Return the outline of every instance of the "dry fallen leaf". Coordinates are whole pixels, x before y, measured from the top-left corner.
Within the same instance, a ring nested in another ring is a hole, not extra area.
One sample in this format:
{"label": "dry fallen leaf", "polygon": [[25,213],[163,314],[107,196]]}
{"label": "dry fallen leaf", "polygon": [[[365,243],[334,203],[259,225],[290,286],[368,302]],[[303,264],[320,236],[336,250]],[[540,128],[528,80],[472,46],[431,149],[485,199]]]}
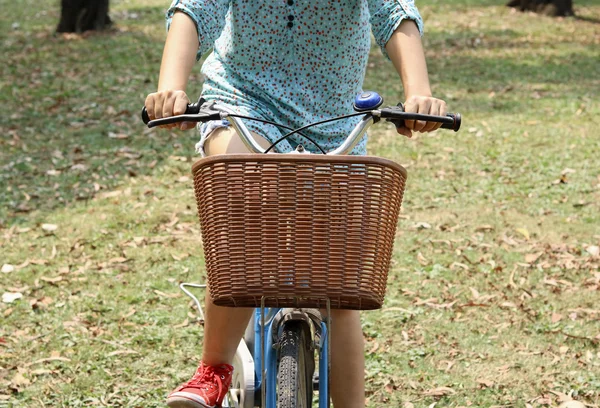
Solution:
{"label": "dry fallen leaf", "polygon": [[37,369],[32,371],[31,370],[30,374],[38,376],[39,375],[43,375],[55,373],[54,372],[53,370],[45,369]]}
{"label": "dry fallen leaf", "polygon": [[108,357],[119,355],[130,354],[138,354],[138,352],[133,350],[118,350],[107,354]]}
{"label": "dry fallen leaf", "polygon": [[45,282],[53,284],[55,284],[63,280],[63,276],[49,277],[42,276],[40,279]]}
{"label": "dry fallen leaf", "polygon": [[54,224],[44,223],[46,224],[42,224],[41,227],[44,230],[50,232],[56,231],[58,228],[59,227],[55,224]]}
{"label": "dry fallen leaf", "polygon": [[18,388],[24,387],[31,384],[31,381],[25,377],[20,373],[16,373],[14,377],[12,378],[10,382],[13,387]]}
{"label": "dry fallen leaf", "polygon": [[113,198],[118,196],[122,194],[123,192],[119,190],[114,190],[116,191],[112,191],[100,194],[97,197],[101,199],[109,198]]}
{"label": "dry fallen leaf", "polygon": [[4,273],[10,273],[14,271],[15,269],[15,267],[13,265],[9,264],[3,264],[2,269],[1,267],[1,272]]}
{"label": "dry fallen leaf", "polygon": [[559,286],[557,281],[554,279],[549,279],[545,277],[543,281],[544,284],[551,286],[557,287]]}
{"label": "dry fallen leaf", "polygon": [[22,293],[18,292],[7,292],[2,295],[2,302],[5,303],[12,303],[17,300],[22,298],[23,297]]}
{"label": "dry fallen leaf", "polygon": [[537,252],[539,253],[526,254],[525,257],[525,262],[529,264],[532,264],[536,262],[543,254],[543,252]]}
{"label": "dry fallen leaf", "polygon": [[124,320],[132,316],[136,313],[136,310],[132,307],[127,313],[122,316],[121,315],[121,320]]}
{"label": "dry fallen leaf", "polygon": [[177,255],[171,254],[172,258],[177,261],[180,261],[190,256],[191,255],[187,253],[183,253],[185,254]]}
{"label": "dry fallen leaf", "polygon": [[56,352],[52,352],[51,357],[47,358],[40,359],[35,361],[24,364],[24,367],[29,367],[35,365],[44,363],[48,362],[59,361],[66,362],[70,362],[71,360],[65,357],[61,357],[55,353],[58,353]]}
{"label": "dry fallen leaf", "polygon": [[506,301],[500,304],[501,309],[502,308],[511,309],[517,308],[517,305],[515,303]]}
{"label": "dry fallen leaf", "polygon": [[421,252],[420,251],[417,255],[417,259],[420,264],[424,266],[427,266],[429,263],[429,261],[423,256]]}
{"label": "dry fallen leaf", "polygon": [[452,388],[446,387],[437,387],[439,388],[430,389],[423,392],[423,395],[428,396],[442,396],[455,394],[455,392]]}
{"label": "dry fallen leaf", "polygon": [[469,267],[463,263],[453,262],[450,267],[450,269],[455,270],[456,268],[460,268],[466,271],[470,270],[469,269]]}
{"label": "dry fallen leaf", "polygon": [[484,387],[486,388],[490,388],[494,386],[494,382],[490,380],[483,379],[479,379],[475,381],[480,384]]}
{"label": "dry fallen leaf", "polygon": [[53,303],[53,299],[49,297],[45,296],[39,299],[33,299],[29,301],[30,306],[34,309],[46,308],[47,307],[51,304]]}
{"label": "dry fallen leaf", "polygon": [[550,392],[558,397],[558,402],[562,402],[560,403],[566,402],[573,401],[573,400],[570,396],[559,391],[555,391],[551,390]]}
{"label": "dry fallen leaf", "polygon": [[72,166],[71,166],[70,170],[73,171],[83,171],[81,172],[87,171],[88,167],[85,164],[79,163]]}
{"label": "dry fallen leaf", "polygon": [[187,327],[189,324],[189,319],[186,318],[182,323],[178,324],[173,326],[175,329]]}
{"label": "dry fallen leaf", "polygon": [[596,257],[600,256],[600,248],[599,246],[591,245],[587,247],[586,250],[591,256]]}
{"label": "dry fallen leaf", "polygon": [[162,297],[169,298],[177,298],[181,296],[179,293],[170,293],[168,294],[158,290],[154,290],[154,293]]}
{"label": "dry fallen leaf", "polygon": [[573,401],[568,401],[561,404],[560,404],[558,408],[586,408],[586,406],[582,403],[578,401]]}
{"label": "dry fallen leaf", "polygon": [[123,133],[119,133],[109,132],[108,135],[109,138],[116,139],[125,139],[129,137],[127,134]]}
{"label": "dry fallen leaf", "polygon": [[529,240],[530,238],[530,234],[528,230],[524,228],[517,228],[516,231],[517,232],[523,236],[526,240]]}

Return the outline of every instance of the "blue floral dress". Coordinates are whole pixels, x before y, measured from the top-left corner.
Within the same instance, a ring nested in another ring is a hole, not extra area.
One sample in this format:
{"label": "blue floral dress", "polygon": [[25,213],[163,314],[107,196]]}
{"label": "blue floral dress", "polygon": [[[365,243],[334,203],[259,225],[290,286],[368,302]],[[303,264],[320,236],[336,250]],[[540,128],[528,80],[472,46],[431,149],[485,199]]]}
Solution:
{"label": "blue floral dress", "polygon": [[[385,45],[395,30],[405,18],[414,20],[422,34],[423,22],[412,0],[174,0],[167,12],[167,29],[174,13],[180,11],[190,16],[196,24],[199,41],[198,59],[212,48],[202,67],[205,78],[202,94],[205,99],[218,101],[232,107],[241,114],[260,117],[296,128],[309,123],[352,112],[352,103],[356,94],[361,92],[371,43],[371,32],[386,57]],[[304,133],[316,140],[326,151],[338,147],[359,119],[349,119],[312,128]],[[246,121],[248,127],[273,142],[285,133],[274,127]],[[286,151],[301,143],[312,152],[317,149],[296,135],[283,143],[278,144],[278,150]],[[366,154],[366,137],[354,149],[353,154]]]}

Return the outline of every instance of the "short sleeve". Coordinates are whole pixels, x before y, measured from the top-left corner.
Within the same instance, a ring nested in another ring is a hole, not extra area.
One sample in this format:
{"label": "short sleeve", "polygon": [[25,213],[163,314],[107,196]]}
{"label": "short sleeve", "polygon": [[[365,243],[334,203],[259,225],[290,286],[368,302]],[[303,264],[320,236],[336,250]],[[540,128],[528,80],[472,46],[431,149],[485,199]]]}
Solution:
{"label": "short sleeve", "polygon": [[167,30],[169,29],[174,13],[178,11],[185,13],[193,20],[197,28],[199,43],[199,48],[196,59],[200,59],[203,54],[213,47],[214,43],[221,33],[225,24],[225,20],[229,7],[229,0],[174,0],[167,11],[166,20]]}
{"label": "short sleeve", "polygon": [[408,19],[415,21],[422,36],[423,34],[423,21],[413,0],[367,0],[369,8],[371,28],[377,44],[380,46],[385,57],[389,58],[387,53],[385,47],[394,32],[403,20]]}

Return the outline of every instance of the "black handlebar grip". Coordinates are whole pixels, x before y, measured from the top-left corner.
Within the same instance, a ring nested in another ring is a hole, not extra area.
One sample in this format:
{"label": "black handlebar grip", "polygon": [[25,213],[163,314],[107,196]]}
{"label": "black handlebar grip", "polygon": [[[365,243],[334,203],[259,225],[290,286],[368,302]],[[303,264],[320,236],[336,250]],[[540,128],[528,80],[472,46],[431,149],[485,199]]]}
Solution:
{"label": "black handlebar grip", "polygon": [[[461,113],[446,113],[446,117],[452,119],[452,123],[443,123],[440,127],[444,129],[448,129],[452,130],[456,132],[460,129],[461,125]],[[397,127],[401,127],[404,126],[404,120],[400,119],[387,119],[391,122]],[[402,103],[398,103],[397,108],[404,112],[404,107]]]}
{"label": "black handlebar grip", "polygon": [[[188,104],[186,108],[185,114],[198,114],[200,110],[200,108],[204,102],[205,101],[202,99],[195,103]],[[146,126],[150,121],[150,117],[149,119],[148,113],[145,106],[144,106],[141,113],[141,117],[143,121]]]}
{"label": "black handlebar grip", "polygon": [[453,123],[445,123],[441,125],[441,128],[448,129],[452,130],[456,132],[460,129],[461,125],[461,114],[459,113],[449,113],[445,116],[452,118],[453,119]]}
{"label": "black handlebar grip", "polygon": [[144,106],[141,113],[141,117],[144,123],[145,124],[147,125],[149,123],[150,119],[148,115],[148,113],[145,106]]}

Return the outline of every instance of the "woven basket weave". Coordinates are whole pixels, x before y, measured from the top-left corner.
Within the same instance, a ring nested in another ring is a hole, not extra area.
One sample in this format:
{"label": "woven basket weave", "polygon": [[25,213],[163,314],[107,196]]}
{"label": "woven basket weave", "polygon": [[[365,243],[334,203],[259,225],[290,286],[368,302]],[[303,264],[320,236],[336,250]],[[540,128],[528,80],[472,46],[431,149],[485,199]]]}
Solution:
{"label": "woven basket weave", "polygon": [[406,179],[406,170],[399,165],[386,159],[364,156],[340,156],[275,154],[269,155],[238,154],[211,156],[197,161],[192,168],[210,292],[215,304],[222,306],[259,307],[263,296],[267,307],[325,307],[328,297],[332,308],[355,309],[374,309],[382,307],[400,207]]}

